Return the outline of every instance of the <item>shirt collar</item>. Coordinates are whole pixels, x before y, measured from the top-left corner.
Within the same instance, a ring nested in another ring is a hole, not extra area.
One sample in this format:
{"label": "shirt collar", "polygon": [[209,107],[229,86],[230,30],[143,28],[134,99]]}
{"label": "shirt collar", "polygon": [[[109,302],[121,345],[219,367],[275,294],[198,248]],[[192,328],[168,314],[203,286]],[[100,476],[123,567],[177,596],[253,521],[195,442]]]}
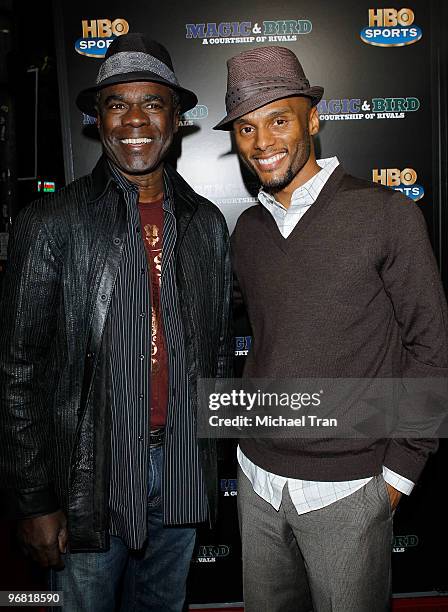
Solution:
{"label": "shirt collar", "polygon": [[265,191],[261,188],[258,194],[258,198],[262,205],[268,208],[279,208],[284,211],[286,210],[296,209],[310,206],[317,198],[323,187],[333,172],[339,164],[337,157],[333,157],[316,160],[321,169],[317,174],[312,177],[305,183],[296,189],[292,194],[290,207],[286,209],[282,204],[277,201],[273,195]]}
{"label": "shirt collar", "polygon": [[[92,201],[96,200],[105,193],[111,182],[115,183],[122,192],[129,194],[134,192],[137,202],[138,196],[138,189],[134,184],[125,178],[122,174],[108,159],[102,157],[93,172],[94,184],[91,196]],[[174,203],[173,192],[170,179],[165,168],[163,177],[164,183],[164,192],[163,209],[167,212],[174,214]]]}
{"label": "shirt collar", "polygon": [[101,156],[91,174],[92,181],[89,196],[89,201],[94,202],[102,197],[114,182],[114,178],[111,172],[111,169],[105,156]]}
{"label": "shirt collar", "polygon": [[136,193],[138,199],[138,190],[137,186],[124,177],[124,176],[108,159],[107,162],[109,169],[114,181],[123,192],[132,193]]}
{"label": "shirt collar", "polygon": [[170,179],[165,168],[164,171],[163,177],[164,183],[164,193],[163,210],[170,213],[174,215],[175,210],[174,209],[174,200],[173,191]]}

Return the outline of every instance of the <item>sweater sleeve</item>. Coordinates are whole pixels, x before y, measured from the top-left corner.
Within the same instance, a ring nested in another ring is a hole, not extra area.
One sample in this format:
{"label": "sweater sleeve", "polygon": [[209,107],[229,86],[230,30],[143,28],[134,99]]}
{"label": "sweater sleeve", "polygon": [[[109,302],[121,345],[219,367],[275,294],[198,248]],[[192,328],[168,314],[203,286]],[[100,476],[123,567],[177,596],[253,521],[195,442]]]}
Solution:
{"label": "sweater sleeve", "polygon": [[[447,305],[436,262],[428,236],[425,221],[421,212],[414,203],[400,194],[396,193],[385,202],[385,222],[386,250],[381,275],[385,290],[391,300],[403,347],[403,358],[401,368],[401,379],[426,379],[440,378],[444,385],[448,376],[448,348]],[[418,478],[429,454],[437,449],[437,441],[435,437],[404,438],[392,437],[387,447],[383,465],[415,482]],[[400,398],[400,419],[405,416],[407,399]],[[415,396],[409,405],[413,413],[411,420],[416,416]],[[420,413],[417,419],[425,418],[422,404],[416,408]]]}

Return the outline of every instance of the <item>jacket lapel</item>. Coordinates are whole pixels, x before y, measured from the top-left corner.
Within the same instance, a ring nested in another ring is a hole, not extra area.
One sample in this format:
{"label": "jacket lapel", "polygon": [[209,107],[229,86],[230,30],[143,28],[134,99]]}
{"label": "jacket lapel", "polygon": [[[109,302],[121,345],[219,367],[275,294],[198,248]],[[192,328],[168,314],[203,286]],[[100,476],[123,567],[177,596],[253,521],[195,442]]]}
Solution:
{"label": "jacket lapel", "polygon": [[176,245],[176,256],[178,253],[189,224],[197,210],[197,204],[194,198],[191,197],[190,192],[194,193],[189,186],[179,174],[169,166],[165,166],[165,176],[168,180],[168,188],[171,192],[172,201],[174,202],[174,211],[176,219],[176,232],[177,236]]}

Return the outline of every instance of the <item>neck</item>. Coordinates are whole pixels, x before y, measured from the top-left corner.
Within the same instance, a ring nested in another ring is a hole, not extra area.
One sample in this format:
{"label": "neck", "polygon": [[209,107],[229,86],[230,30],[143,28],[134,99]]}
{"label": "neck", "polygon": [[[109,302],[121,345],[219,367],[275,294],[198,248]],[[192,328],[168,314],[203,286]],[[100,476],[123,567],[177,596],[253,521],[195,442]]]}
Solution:
{"label": "neck", "polygon": [[295,190],[303,185],[307,182],[321,170],[321,168],[317,163],[315,157],[310,157],[306,163],[287,186],[274,194],[277,201],[283,205],[286,209],[290,207],[292,195]]}
{"label": "neck", "polygon": [[127,180],[137,186],[139,190],[139,201],[143,203],[149,203],[160,200],[163,196],[164,192],[163,169],[163,164],[160,164],[154,171],[149,174],[143,175],[131,175],[123,172],[123,174]]}

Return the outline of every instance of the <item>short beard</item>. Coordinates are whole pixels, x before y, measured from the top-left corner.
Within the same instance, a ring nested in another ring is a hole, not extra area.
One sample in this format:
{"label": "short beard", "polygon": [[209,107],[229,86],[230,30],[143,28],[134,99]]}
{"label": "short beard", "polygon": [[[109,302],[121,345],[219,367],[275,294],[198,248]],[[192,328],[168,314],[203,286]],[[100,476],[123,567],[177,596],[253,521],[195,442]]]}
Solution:
{"label": "short beard", "polygon": [[278,177],[270,181],[262,183],[262,189],[269,193],[275,194],[281,191],[287,187],[301,170],[309,159],[311,151],[311,141],[309,133],[308,125],[304,125],[304,132],[302,140],[298,144],[294,153],[294,158],[289,166],[283,176]]}
{"label": "short beard", "polygon": [[264,183],[261,183],[263,190],[269,193],[275,194],[281,191],[287,187],[291,183],[295,176],[295,173],[291,164],[283,176]]}

